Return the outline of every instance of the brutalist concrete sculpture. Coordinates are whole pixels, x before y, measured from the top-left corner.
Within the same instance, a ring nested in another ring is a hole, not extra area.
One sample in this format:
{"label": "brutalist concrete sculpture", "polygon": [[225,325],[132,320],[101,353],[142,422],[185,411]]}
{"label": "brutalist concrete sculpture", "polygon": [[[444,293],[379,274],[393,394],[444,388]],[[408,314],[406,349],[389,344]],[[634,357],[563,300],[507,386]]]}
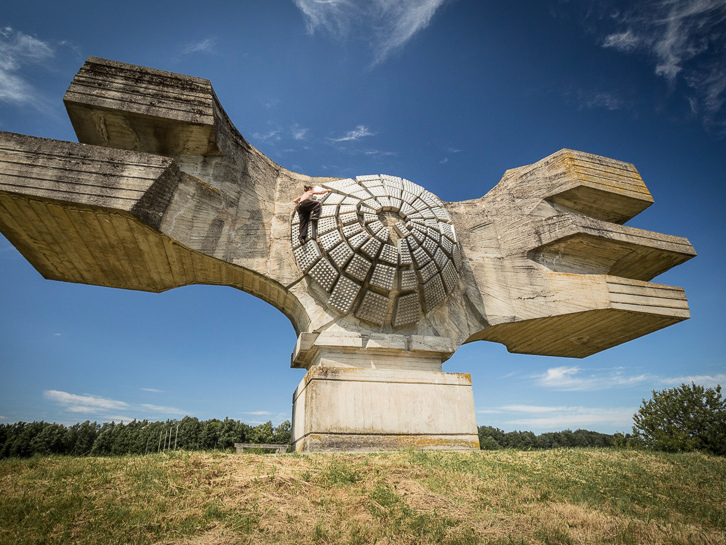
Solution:
{"label": "brutalist concrete sculpture", "polygon": [[[499,184],[482,198],[447,204],[414,182],[388,175],[360,176],[354,179],[314,178],[284,170],[246,142],[226,116],[206,80],[91,57],[77,74],[63,99],[81,144],[0,133],[0,229],[45,278],[155,292],[191,284],[230,285],[277,306],[291,321],[298,335],[291,366],[308,369],[293,398],[293,442],[295,450],[382,449],[412,446],[430,448],[478,448],[470,375],[442,373],[442,364],[461,344],[481,339],[503,343],[511,352],[583,357],[689,318],[684,290],[649,282],[653,277],[696,255],[688,240],[621,225],[654,202],[635,168],[631,164],[564,149],[534,164],[507,171]],[[322,200],[322,214],[304,246],[297,242],[298,219],[292,202],[305,183],[331,189]]]}

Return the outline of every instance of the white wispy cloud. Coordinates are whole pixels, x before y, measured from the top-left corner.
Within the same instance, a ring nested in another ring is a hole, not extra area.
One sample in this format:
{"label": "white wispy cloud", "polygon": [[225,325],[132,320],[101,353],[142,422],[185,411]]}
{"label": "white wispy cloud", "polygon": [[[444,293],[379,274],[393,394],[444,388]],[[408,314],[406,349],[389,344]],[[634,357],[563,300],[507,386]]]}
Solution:
{"label": "white wispy cloud", "polygon": [[694,383],[697,385],[712,388],[718,385],[726,386],[726,374],[720,373],[721,374],[709,375],[691,375],[672,377],[663,377],[659,378],[654,381],[661,385],[671,387]]}
{"label": "white wispy cloud", "polygon": [[374,53],[374,65],[382,62],[393,52],[403,47],[414,35],[428,26],[436,13],[448,0],[292,0],[303,14],[308,32],[312,34],[321,29],[339,38],[356,32],[368,37]]}
{"label": "white wispy cloud", "polygon": [[547,369],[544,373],[531,376],[539,386],[562,391],[577,391],[600,390],[617,387],[632,386],[643,382],[649,379],[648,375],[643,374],[631,375],[626,374],[625,368],[596,369],[583,369],[578,366],[560,366]]}
{"label": "white wispy cloud", "polygon": [[614,48],[621,51],[626,52],[634,51],[641,44],[641,39],[637,36],[629,28],[627,31],[608,35],[605,39],[602,45],[606,48]]}
{"label": "white wispy cloud", "polygon": [[309,128],[303,127],[297,126],[299,125],[295,125],[291,127],[290,132],[294,140],[305,140],[309,132]]}
{"label": "white wispy cloud", "polygon": [[696,97],[689,97],[691,108],[694,113],[701,113],[702,109],[706,116],[711,116],[717,114],[723,110],[724,103],[726,100],[726,66],[712,66],[709,71],[696,72],[686,75],[685,80],[691,88],[700,92],[700,100]]}
{"label": "white wispy cloud", "polygon": [[36,90],[27,80],[22,72],[28,66],[46,61],[54,57],[55,53],[54,49],[49,43],[9,27],[5,27],[0,30],[0,101],[23,105],[33,105],[38,106],[38,95]]}
{"label": "white wispy cloud", "polygon": [[619,96],[611,92],[601,91],[588,91],[580,90],[577,94],[577,101],[580,109],[603,109],[613,111],[622,109],[625,105],[625,101]]}
{"label": "white wispy cloud", "polygon": [[155,393],[163,393],[163,390],[152,388],[142,387],[141,390],[143,391]]}
{"label": "white wispy cloud", "polygon": [[308,33],[313,34],[318,28],[322,28],[336,35],[341,35],[347,32],[352,16],[358,16],[362,13],[357,2],[350,0],[293,0],[294,4],[300,9],[304,17],[306,26]]}
{"label": "white wispy cloud", "polygon": [[214,50],[217,40],[214,38],[208,38],[191,43],[184,47],[182,53],[187,54],[205,52],[211,52]]}
{"label": "white wispy cloud", "polygon": [[517,428],[538,431],[553,431],[582,428],[592,429],[604,426],[627,431],[632,425],[632,418],[636,411],[637,407],[597,408],[578,406],[539,406],[522,404],[518,405],[514,404],[497,407],[485,408],[476,411],[480,414],[498,414],[497,420],[494,424],[508,428]]}
{"label": "white wispy cloud", "polygon": [[372,136],[376,133],[371,132],[366,126],[362,125],[357,125],[355,129],[347,132],[344,136],[337,138],[330,138],[329,140],[336,143],[343,142],[355,141],[359,140],[364,137],[368,136]]}
{"label": "white wispy cloud", "polygon": [[538,430],[546,429],[551,430],[582,428],[595,428],[604,425],[626,430],[632,426],[632,419],[637,409],[636,407],[623,408],[603,409],[580,407],[572,407],[564,411],[547,413],[541,416],[533,416],[508,419],[508,424],[512,426],[520,426],[524,428]]}
{"label": "white wispy cloud", "polygon": [[280,100],[276,98],[272,97],[268,97],[266,98],[260,100],[260,101],[263,106],[267,109],[273,109],[277,107],[280,103]]}
{"label": "white wispy cloud", "polygon": [[428,26],[437,10],[444,4],[446,0],[378,0],[378,21],[391,21],[392,26],[379,36],[377,43],[378,47],[375,62],[380,63],[392,52],[400,48],[418,32]]}
{"label": "white wispy cloud", "polygon": [[677,386],[684,383],[688,384],[693,383],[707,387],[714,387],[719,384],[726,385],[726,374],[722,373],[713,374],[689,375],[665,377],[653,374],[637,373],[630,372],[626,367],[585,369],[578,366],[559,366],[547,369],[544,373],[533,374],[529,376],[538,386],[561,391],[587,391],[602,390],[650,384],[657,388]]}
{"label": "white wispy cloud", "polygon": [[726,130],[726,123],[722,116],[726,92],[726,68],[724,64],[726,53],[726,0],[655,0],[648,2],[635,2],[625,11],[616,11],[609,17],[616,23],[616,29],[605,36],[601,43],[602,47],[616,50],[623,53],[643,53],[653,61],[655,74],[664,78],[673,86],[680,76],[691,89],[694,96],[688,97],[692,111],[699,113],[707,123]]}
{"label": "white wispy cloud", "polygon": [[448,154],[455,154],[462,153],[463,150],[460,149],[452,146],[448,146],[444,148],[444,150],[447,155],[442,158],[439,162],[439,164],[443,165],[447,164],[450,160]]}
{"label": "white wispy cloud", "polygon": [[127,408],[128,404],[122,401],[115,400],[94,395],[85,394],[81,395],[55,390],[47,390],[43,392],[45,398],[64,406],[69,410],[73,412],[90,412],[93,410],[99,410],[120,409]]}
{"label": "white wispy cloud", "polygon": [[[122,401],[91,394],[73,394],[68,392],[56,390],[46,390],[42,393],[46,399],[56,403],[67,413],[74,414],[87,414],[91,418],[103,421],[123,421],[127,422],[144,417],[150,413],[158,413],[172,415],[182,415],[191,414],[187,410],[175,407],[147,404],[135,405]],[[144,391],[161,392],[160,390],[149,388],[142,388]],[[138,415],[133,417],[124,414],[120,411]]]}
{"label": "white wispy cloud", "polygon": [[169,414],[181,414],[185,415],[189,413],[186,410],[173,407],[155,405],[151,404],[142,404],[141,406],[145,409],[156,412],[164,413]]}
{"label": "white wispy cloud", "polygon": [[269,130],[265,132],[254,132],[252,136],[255,139],[264,142],[279,142],[282,138],[282,129],[278,128],[274,128]]}
{"label": "white wispy cloud", "polygon": [[373,149],[367,149],[362,151],[363,154],[369,157],[374,157],[372,158],[378,159],[388,157],[393,157],[399,154],[397,152],[381,150]]}
{"label": "white wispy cloud", "polygon": [[[70,405],[64,407],[67,412],[76,413],[96,413],[99,411],[99,407],[95,407],[80,405]],[[105,410],[104,408],[100,410]]]}
{"label": "white wispy cloud", "polygon": [[565,406],[544,406],[520,404],[511,404],[500,407],[501,410],[505,412],[528,413],[532,413],[536,414],[547,413],[566,412],[574,410]]}
{"label": "white wispy cloud", "polygon": [[276,426],[287,420],[290,420],[291,417],[289,413],[281,412],[276,412],[265,410],[257,410],[255,411],[250,411],[242,412],[239,414],[254,417],[265,417],[264,421],[260,419],[250,420],[244,417],[240,419],[250,425],[259,425],[267,422],[271,422]]}
{"label": "white wispy cloud", "polygon": [[123,422],[128,423],[138,418],[121,415],[107,415],[109,416],[104,416],[100,419],[105,422]]}

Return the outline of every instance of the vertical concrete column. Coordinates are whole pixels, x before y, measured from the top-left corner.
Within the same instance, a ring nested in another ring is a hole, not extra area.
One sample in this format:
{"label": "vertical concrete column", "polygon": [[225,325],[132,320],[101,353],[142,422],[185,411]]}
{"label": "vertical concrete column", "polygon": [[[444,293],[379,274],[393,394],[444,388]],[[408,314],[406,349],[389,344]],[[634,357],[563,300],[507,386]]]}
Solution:
{"label": "vertical concrete column", "polygon": [[[410,448],[464,450],[479,448],[471,376],[467,374],[441,372],[441,362],[446,356],[440,339],[412,339],[401,336],[381,336],[372,339],[368,336],[333,337],[322,335],[305,351],[298,350],[306,344],[299,342],[292,361],[307,362],[308,371],[293,394],[293,421],[292,444],[295,451],[362,451]],[[410,349],[395,349],[402,344]],[[358,342],[367,346],[354,346]]]}

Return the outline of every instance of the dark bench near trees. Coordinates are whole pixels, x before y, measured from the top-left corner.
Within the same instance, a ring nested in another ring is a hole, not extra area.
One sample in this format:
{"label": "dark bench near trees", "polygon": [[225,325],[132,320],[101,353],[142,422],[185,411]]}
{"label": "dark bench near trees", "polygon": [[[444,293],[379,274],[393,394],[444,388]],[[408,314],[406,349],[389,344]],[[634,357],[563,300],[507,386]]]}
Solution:
{"label": "dark bench near trees", "polygon": [[244,452],[245,449],[258,449],[275,450],[275,454],[283,454],[287,451],[289,444],[273,444],[251,443],[235,443],[234,445],[237,453],[239,454]]}

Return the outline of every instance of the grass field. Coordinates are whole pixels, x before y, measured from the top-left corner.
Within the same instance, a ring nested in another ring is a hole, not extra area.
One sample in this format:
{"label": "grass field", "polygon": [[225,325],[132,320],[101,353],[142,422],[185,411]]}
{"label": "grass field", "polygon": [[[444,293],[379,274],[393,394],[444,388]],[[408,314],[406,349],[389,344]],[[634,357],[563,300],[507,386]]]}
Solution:
{"label": "grass field", "polygon": [[403,452],[382,454],[268,455],[182,452],[113,458],[81,458],[49,457],[0,461],[0,542],[4,544],[170,544],[201,545],[249,543],[409,544],[428,543],[463,544],[726,544],[726,459],[697,454],[671,455],[632,451],[590,450],[504,451],[462,453]]}

